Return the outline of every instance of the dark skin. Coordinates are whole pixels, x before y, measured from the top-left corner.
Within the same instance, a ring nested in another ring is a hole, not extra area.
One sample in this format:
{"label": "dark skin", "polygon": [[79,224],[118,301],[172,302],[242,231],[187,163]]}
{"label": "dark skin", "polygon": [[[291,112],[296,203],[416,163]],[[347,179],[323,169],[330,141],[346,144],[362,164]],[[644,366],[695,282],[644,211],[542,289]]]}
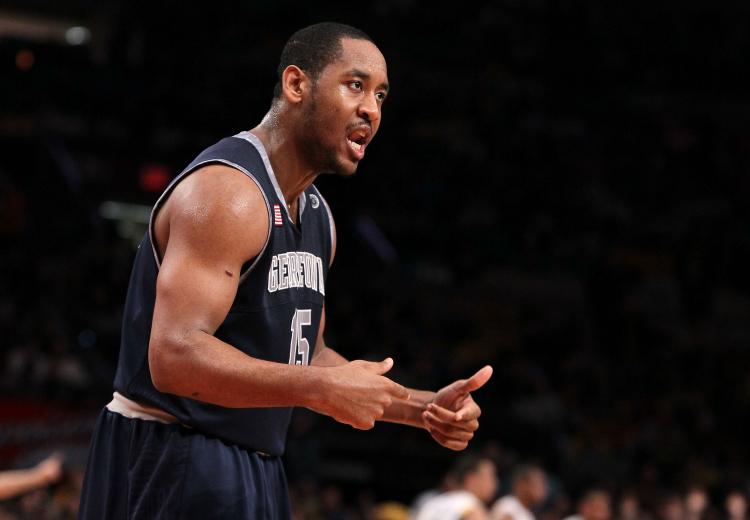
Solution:
{"label": "dark skin", "polygon": [[[196,171],[178,185],[156,217],[155,237],[162,261],[157,280],[157,292],[148,359],[155,387],[163,391],[227,407],[304,406],[359,429],[371,429],[378,419],[427,429],[438,443],[453,450],[463,450],[476,432],[481,411],[470,394],[488,382],[493,370],[489,366],[436,392],[404,388],[384,375],[394,366],[391,358],[376,363],[362,360],[349,361],[324,343],[325,309],[310,366],[279,364],[251,357],[213,336],[227,314],[236,294],[242,265],[261,253],[270,225],[264,198],[258,187],[241,172],[221,165],[210,165]],[[287,67],[282,76],[282,93],[260,125],[251,130],[265,146],[291,214],[296,218],[299,195],[322,173],[353,175],[368,143],[377,132],[388,87],[385,59],[375,45],[363,40],[343,39],[341,56],[324,68],[315,82],[295,65]]]}

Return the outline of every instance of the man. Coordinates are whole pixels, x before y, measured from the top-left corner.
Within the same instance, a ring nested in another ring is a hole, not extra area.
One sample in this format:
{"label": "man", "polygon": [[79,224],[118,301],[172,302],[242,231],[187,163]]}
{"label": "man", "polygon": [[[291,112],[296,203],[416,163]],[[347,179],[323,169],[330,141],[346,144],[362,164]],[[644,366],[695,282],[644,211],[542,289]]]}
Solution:
{"label": "man", "polygon": [[564,520],[611,520],[611,499],[608,492],[601,489],[593,488],[585,492],[578,504],[577,514],[569,516]]}
{"label": "man", "polygon": [[280,461],[292,407],[304,406],[360,429],[371,429],[378,419],[427,429],[435,440],[449,449],[464,450],[477,428],[480,411],[470,394],[487,382],[493,369],[488,367],[435,393],[406,389],[385,376],[394,363],[390,358],[378,362],[348,361],[323,342],[325,281],[336,247],[335,226],[327,204],[312,183],[321,172],[352,176],[377,130],[389,85],[384,57],[362,31],[343,25],[323,22],[295,33],[283,49],[272,107],[257,128],[223,140],[201,153],[170,185],[154,207],[149,227],[137,254],[126,301],[122,341],[114,398],[97,422],[82,500],[80,518],[286,518],[290,516],[285,478]]}
{"label": "man", "polygon": [[459,457],[450,473],[458,483],[458,489],[438,494],[425,500],[416,513],[415,520],[488,520],[487,503],[494,497],[497,487],[497,476],[495,464],[491,459],[470,454]]}
{"label": "man", "polygon": [[711,516],[710,505],[710,501],[707,489],[701,485],[697,484],[690,487],[685,495],[684,504],[685,520],[704,520],[706,517]]}
{"label": "man", "polygon": [[545,501],[547,494],[547,481],[545,472],[539,467],[532,465],[522,465],[514,470],[511,480],[511,494],[499,499],[492,508],[490,518],[494,520],[535,520],[533,510]]}
{"label": "man", "polygon": [[741,489],[732,489],[727,495],[724,503],[725,515],[728,520],[747,520],[747,511],[748,507],[746,495]]}

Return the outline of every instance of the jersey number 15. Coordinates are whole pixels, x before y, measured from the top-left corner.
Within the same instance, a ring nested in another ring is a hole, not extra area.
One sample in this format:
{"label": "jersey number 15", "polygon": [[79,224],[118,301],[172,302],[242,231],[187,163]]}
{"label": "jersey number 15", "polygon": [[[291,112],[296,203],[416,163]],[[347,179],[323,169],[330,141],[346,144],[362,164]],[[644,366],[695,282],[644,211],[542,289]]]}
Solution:
{"label": "jersey number 15", "polygon": [[308,340],[302,335],[302,327],[311,325],[311,309],[296,309],[291,324],[291,336],[289,364],[294,365],[307,365],[309,360],[309,354],[310,348]]}

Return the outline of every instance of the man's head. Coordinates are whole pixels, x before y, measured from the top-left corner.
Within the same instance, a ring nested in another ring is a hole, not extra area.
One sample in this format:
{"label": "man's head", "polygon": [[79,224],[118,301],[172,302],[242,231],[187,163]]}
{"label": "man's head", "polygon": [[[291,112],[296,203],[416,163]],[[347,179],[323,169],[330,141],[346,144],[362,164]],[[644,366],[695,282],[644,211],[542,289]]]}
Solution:
{"label": "man's head", "polygon": [[611,516],[611,500],[608,492],[600,489],[591,489],[585,493],[579,502],[578,510],[581,517],[585,520],[610,520]]}
{"label": "man's head", "polygon": [[699,518],[705,511],[709,504],[708,492],[702,485],[693,485],[688,490],[685,496],[685,509],[688,516]]}
{"label": "man's head", "polygon": [[512,476],[512,494],[522,502],[527,508],[532,509],[543,503],[547,496],[547,481],[545,472],[540,467],[533,465],[522,465],[515,469]]}
{"label": "man's head", "polygon": [[452,476],[458,484],[459,489],[462,489],[471,493],[483,502],[488,502],[494,497],[498,483],[495,463],[491,459],[473,454],[464,454],[457,459],[450,472]]}
{"label": "man's head", "polygon": [[736,489],[729,492],[725,500],[725,509],[728,517],[732,519],[743,519],[746,517],[748,506],[747,498],[744,492],[738,489]]}
{"label": "man's head", "polygon": [[293,34],[283,49],[278,70],[279,80],[274,91],[273,109],[284,114],[284,122],[290,126],[290,134],[301,152],[303,160],[318,173],[337,173],[347,175],[353,174],[367,146],[380,125],[381,108],[388,91],[387,69],[384,57],[369,37],[363,32],[347,25],[326,22],[307,27]]}

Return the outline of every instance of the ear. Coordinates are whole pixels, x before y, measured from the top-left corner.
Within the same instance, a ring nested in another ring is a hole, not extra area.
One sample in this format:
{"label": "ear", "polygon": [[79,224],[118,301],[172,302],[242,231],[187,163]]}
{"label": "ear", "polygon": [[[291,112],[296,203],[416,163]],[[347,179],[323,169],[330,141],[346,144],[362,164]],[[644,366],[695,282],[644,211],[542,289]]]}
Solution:
{"label": "ear", "polygon": [[300,103],[310,87],[310,79],[304,71],[295,65],[288,65],[282,73],[281,83],[282,95],[289,103],[296,104]]}

